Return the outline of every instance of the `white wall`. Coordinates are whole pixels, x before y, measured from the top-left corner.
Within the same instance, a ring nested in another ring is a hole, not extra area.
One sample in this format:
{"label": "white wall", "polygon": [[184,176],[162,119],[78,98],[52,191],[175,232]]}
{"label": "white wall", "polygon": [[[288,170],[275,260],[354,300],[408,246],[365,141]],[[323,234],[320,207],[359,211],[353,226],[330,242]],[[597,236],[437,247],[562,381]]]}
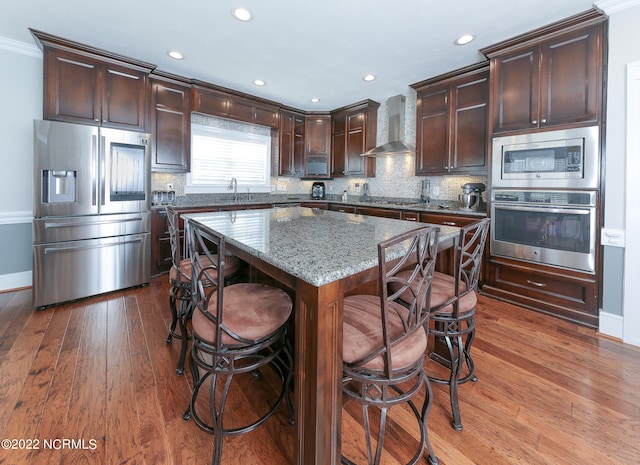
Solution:
{"label": "white wall", "polygon": [[[616,0],[597,3],[609,16],[609,43],[607,89],[605,186],[604,195],[605,228],[626,230],[625,212],[627,183],[637,183],[637,173],[626,173],[626,139],[627,97],[626,88],[627,64],[640,60],[640,48],[637,41],[637,33],[640,22],[640,0]],[[603,306],[600,316],[600,332],[622,339],[623,333],[625,312],[640,311],[625,306],[623,302],[623,286],[625,271],[624,250],[616,247],[604,247]],[[627,242],[634,239],[627,232]]]}
{"label": "white wall", "polygon": [[0,111],[0,164],[2,168],[0,176],[0,257],[0,290],[29,286],[31,282],[32,253],[31,248],[32,192],[32,146],[33,120],[42,118],[42,55],[37,47],[0,38],[0,100],[1,104]]}

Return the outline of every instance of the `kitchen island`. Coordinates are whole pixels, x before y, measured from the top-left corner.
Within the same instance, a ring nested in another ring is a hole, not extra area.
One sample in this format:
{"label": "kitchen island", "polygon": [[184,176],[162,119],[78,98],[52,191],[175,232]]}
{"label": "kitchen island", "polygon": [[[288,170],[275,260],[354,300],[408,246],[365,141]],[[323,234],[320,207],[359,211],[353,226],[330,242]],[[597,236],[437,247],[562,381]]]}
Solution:
{"label": "kitchen island", "polygon": [[[296,438],[294,463],[298,465],[338,465],[340,461],[343,297],[347,294],[375,280],[378,274],[377,243],[425,224],[398,220],[300,207],[187,214],[183,216],[187,225],[191,222],[225,235],[227,250],[257,269],[273,278],[295,293],[294,325],[295,329],[295,408]],[[456,227],[440,226],[440,248],[449,247],[460,230]],[[398,249],[391,260],[402,255],[403,250]]]}

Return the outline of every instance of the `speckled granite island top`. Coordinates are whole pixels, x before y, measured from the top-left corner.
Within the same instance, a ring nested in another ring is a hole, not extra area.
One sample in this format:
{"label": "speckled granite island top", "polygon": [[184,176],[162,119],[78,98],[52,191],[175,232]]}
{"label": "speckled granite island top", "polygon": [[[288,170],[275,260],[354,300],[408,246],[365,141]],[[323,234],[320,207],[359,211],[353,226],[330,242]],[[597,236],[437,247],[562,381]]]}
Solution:
{"label": "speckled granite island top", "polygon": [[[426,224],[399,220],[299,207],[266,209],[186,214],[183,218],[196,222],[225,236],[228,243],[314,286],[321,286],[371,268],[378,265],[377,243]],[[448,242],[459,234],[459,228],[439,225],[440,231],[440,243]],[[396,258],[404,252],[400,249],[390,259]]]}

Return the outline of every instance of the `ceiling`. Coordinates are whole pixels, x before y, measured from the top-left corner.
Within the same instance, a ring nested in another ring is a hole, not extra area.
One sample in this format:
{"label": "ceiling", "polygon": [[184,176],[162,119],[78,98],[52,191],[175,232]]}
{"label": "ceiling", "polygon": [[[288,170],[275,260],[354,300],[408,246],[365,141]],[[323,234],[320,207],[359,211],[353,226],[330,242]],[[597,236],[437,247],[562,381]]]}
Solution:
{"label": "ceiling", "polygon": [[[29,28],[154,64],[160,70],[234,89],[307,111],[327,111],[366,99],[384,102],[390,95],[407,94],[409,85],[483,60],[479,49],[592,8],[593,0],[296,0],[111,0],[107,2],[79,0],[16,0],[3,3],[0,19],[0,37],[34,45]],[[231,9],[242,5],[254,13],[251,21],[242,24],[231,16]],[[454,45],[454,40],[463,33],[475,34],[476,40],[465,46]],[[168,50],[179,50],[185,58],[178,62],[167,55]],[[378,78],[370,83],[362,79],[365,74],[373,74]],[[254,79],[266,80],[266,86],[259,87],[253,84]],[[321,99],[317,104],[309,101],[314,97]]]}

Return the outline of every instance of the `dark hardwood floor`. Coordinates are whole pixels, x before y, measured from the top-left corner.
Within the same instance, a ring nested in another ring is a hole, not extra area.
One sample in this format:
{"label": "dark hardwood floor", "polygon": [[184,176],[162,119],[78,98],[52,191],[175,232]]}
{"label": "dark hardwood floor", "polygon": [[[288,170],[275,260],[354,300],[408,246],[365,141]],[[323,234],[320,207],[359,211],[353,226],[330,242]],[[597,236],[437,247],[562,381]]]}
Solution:
{"label": "dark hardwood floor", "polygon": [[[180,343],[165,344],[169,319],[167,277],[160,277],[147,286],[38,311],[32,310],[30,289],[0,294],[0,463],[5,464],[209,464],[213,438],[181,417],[190,396],[190,376],[177,376],[175,372]],[[473,351],[479,381],[459,388],[464,431],[456,432],[451,427],[448,394],[444,386],[434,385],[434,401],[429,420],[429,434],[434,449],[443,465],[640,464],[640,350],[599,335],[595,331],[481,296],[478,308],[477,333]],[[225,440],[223,463],[230,465],[276,465],[292,463],[294,434],[284,406],[267,423],[249,434]],[[386,463],[394,465],[415,442],[415,431],[407,411],[400,407],[392,409]],[[363,440],[359,433],[359,407],[347,404],[343,410],[343,449],[364,463]],[[257,391],[247,390],[238,401],[245,413],[253,409]],[[427,360],[428,370],[439,370],[435,363]]]}

